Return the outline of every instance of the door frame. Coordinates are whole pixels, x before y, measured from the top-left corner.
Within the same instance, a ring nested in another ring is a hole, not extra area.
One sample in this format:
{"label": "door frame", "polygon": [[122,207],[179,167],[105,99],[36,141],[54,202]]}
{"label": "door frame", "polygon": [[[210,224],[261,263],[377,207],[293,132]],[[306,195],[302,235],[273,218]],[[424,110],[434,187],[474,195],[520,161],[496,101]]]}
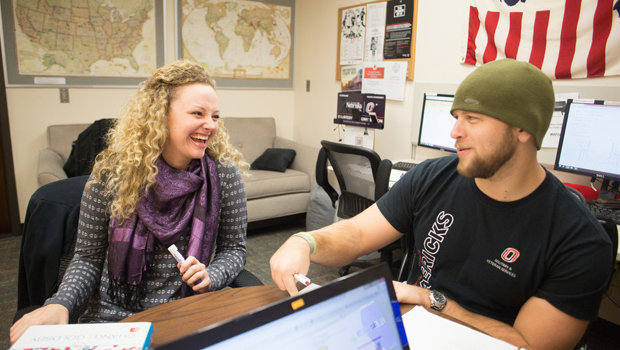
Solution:
{"label": "door frame", "polygon": [[2,155],[7,193],[7,197],[9,208],[9,215],[11,224],[11,228],[13,236],[17,236],[21,235],[21,227],[15,177],[10,131],[8,107],[3,61],[3,58],[0,54],[0,140],[2,147]]}

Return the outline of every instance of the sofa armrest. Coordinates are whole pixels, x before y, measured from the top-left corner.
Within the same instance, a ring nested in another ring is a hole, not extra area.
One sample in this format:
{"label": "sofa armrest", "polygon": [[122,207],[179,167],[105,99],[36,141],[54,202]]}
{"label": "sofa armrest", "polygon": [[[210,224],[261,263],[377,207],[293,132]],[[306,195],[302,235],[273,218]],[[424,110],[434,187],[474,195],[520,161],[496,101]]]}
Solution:
{"label": "sofa armrest", "polygon": [[304,172],[308,174],[311,182],[310,186],[312,190],[317,185],[315,175],[316,177],[316,163],[319,151],[319,148],[310,146],[291,140],[276,136],[274,142],[274,148],[279,148],[292,149],[296,151],[296,155],[294,160],[290,167],[292,169]]}
{"label": "sofa armrest", "polygon": [[60,154],[48,148],[40,150],[39,155],[37,173],[37,179],[39,187],[49,183],[67,178],[67,176],[63,169],[64,163]]}

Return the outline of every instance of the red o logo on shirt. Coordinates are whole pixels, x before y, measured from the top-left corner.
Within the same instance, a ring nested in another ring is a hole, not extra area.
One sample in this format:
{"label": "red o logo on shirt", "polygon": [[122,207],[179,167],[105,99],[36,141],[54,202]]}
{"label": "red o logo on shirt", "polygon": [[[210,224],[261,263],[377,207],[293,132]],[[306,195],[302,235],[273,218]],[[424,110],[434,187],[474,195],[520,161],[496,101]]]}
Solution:
{"label": "red o logo on shirt", "polygon": [[506,262],[511,263],[515,262],[518,258],[520,254],[519,251],[513,248],[508,248],[503,251],[501,258]]}

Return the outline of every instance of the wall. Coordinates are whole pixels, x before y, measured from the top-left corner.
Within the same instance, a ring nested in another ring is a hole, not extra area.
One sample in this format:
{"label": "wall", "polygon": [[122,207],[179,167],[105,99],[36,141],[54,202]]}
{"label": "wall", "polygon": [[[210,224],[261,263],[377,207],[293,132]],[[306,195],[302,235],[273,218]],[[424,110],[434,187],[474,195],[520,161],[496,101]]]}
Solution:
{"label": "wall", "polygon": [[[115,89],[85,88],[69,88],[70,103],[60,103],[59,88],[18,88],[7,88],[10,130],[21,222],[23,222],[29,198],[37,188],[36,171],[39,151],[47,146],[46,129],[48,125],[74,123],[89,123],[98,119],[115,117],[120,109],[136,89],[126,88]],[[295,93],[291,90],[219,90],[218,94],[222,116],[265,117],[275,117],[278,135],[289,138],[293,138],[293,120]],[[174,0],[165,0],[166,38],[167,47],[166,58],[167,63],[175,60],[174,48],[175,4]]]}
{"label": "wall", "polygon": [[[295,138],[303,143],[317,145],[322,139],[338,141],[338,134],[332,121],[335,116],[337,97],[340,85],[335,79],[337,40],[337,8],[352,6],[365,2],[350,0],[297,0],[298,18],[295,100]],[[472,66],[460,64],[460,52],[464,39],[467,2],[458,0],[445,0],[439,1],[419,0],[418,7],[414,78],[415,83],[434,83],[457,84],[473,70]],[[412,147],[412,129],[416,131],[419,124],[419,113],[415,112],[413,102],[414,82],[407,81],[404,101],[387,101],[385,129],[375,132],[375,150],[384,158],[396,159],[409,158],[414,155],[424,158],[446,155],[442,152]],[[604,77],[593,79],[581,79],[555,82],[556,89],[567,91],[581,91],[592,85],[620,89],[620,77]],[[589,178],[570,174],[554,172],[563,181],[587,184]],[[541,163],[552,164],[555,158],[555,149],[545,149],[538,154]],[[311,92],[305,92],[306,79],[311,81]]]}
{"label": "wall", "polygon": [[[364,3],[358,0],[296,0],[295,65],[294,91],[219,90],[220,105],[224,116],[275,116],[279,134],[309,145],[318,146],[321,140],[338,141],[338,134],[332,121],[335,116],[339,83],[335,78],[337,44],[338,8]],[[39,150],[46,147],[45,130],[48,125],[63,123],[88,123],[100,118],[114,116],[134,89],[70,89],[70,104],[59,104],[59,89],[8,88],[7,92],[20,211],[23,220],[29,196],[36,190],[36,158]],[[458,63],[465,18],[464,2],[457,0],[419,0],[414,77],[416,82],[427,82],[457,84],[475,68]],[[412,128],[419,122],[419,116],[415,115],[413,101],[414,83],[409,80],[406,84],[405,101],[388,101],[386,108],[386,128],[376,132],[375,149],[382,157],[393,159],[410,158],[414,153],[411,143]],[[575,87],[597,85],[617,88],[620,84],[620,77],[599,78],[557,82],[556,85]],[[170,48],[167,53],[167,62],[174,60],[174,1],[166,0],[167,43]],[[570,182],[585,182],[586,178],[570,175]],[[542,161],[549,164],[553,152],[549,150]],[[311,81],[311,91],[306,93],[306,79]],[[565,174],[558,174],[562,179],[566,179]],[[439,156],[440,152],[428,156]]]}

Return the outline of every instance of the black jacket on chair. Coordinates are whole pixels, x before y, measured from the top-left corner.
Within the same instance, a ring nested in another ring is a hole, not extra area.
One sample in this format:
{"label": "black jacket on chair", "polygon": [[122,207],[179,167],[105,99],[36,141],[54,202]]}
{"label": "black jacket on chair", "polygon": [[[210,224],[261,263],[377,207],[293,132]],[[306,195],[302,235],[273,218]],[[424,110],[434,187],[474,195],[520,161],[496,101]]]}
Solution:
{"label": "black jacket on chair", "polygon": [[89,176],[80,176],[54,182],[41,187],[33,194],[29,202],[25,218],[19,262],[18,279],[18,300],[16,320],[28,312],[41,305],[56,292],[60,283],[59,275],[61,256],[72,253],[72,245],[75,239],[79,219],[81,196]]}

